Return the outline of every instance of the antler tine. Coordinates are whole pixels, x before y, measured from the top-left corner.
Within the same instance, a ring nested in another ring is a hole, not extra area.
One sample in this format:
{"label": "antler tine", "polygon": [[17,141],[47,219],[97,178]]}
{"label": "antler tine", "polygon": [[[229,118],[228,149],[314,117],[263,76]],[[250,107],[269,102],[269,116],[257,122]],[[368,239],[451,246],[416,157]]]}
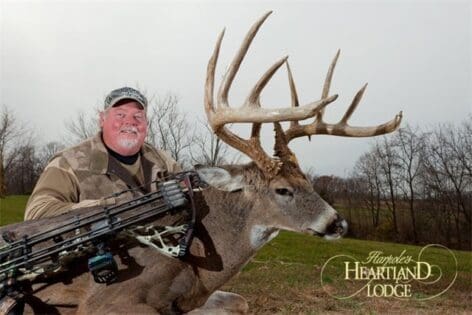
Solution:
{"label": "antler tine", "polygon": [[289,161],[298,165],[298,162],[296,157],[290,149],[289,149],[287,140],[285,134],[282,129],[280,123],[276,122],[274,124],[275,137],[274,150],[274,155],[280,158],[282,161],[287,162]]}
{"label": "antler tine", "polygon": [[[229,88],[248,49],[251,42],[260,26],[270,14],[272,12],[268,12],[260,19],[253,26],[248,33],[238,53],[234,59],[220,87],[218,94],[218,105],[216,109],[213,101],[215,69],[224,32],[224,30],[219,36],[212,55],[209,61],[207,69],[207,76],[205,88],[205,109],[209,123],[216,135],[224,142],[249,156],[258,166],[263,172],[269,176],[275,176],[279,171],[281,167],[281,162],[270,157],[265,153],[260,143],[260,133],[261,125],[260,118],[266,113],[260,113],[254,117],[247,118],[243,117],[248,113],[240,113],[229,108],[227,100]],[[229,131],[224,125],[230,122],[238,122],[238,119],[244,122],[253,122],[251,137],[247,140],[243,139]],[[280,66],[276,64],[263,75],[258,84],[261,91],[273,74],[271,71],[275,72]],[[256,92],[249,95],[258,95],[257,88],[255,88]]]}
{"label": "antler tine", "polygon": [[285,56],[278,61],[273,64],[262,76],[252,89],[247,98],[245,102],[244,107],[260,107],[260,95],[262,91],[269,81],[280,67],[283,64],[287,61],[288,57],[289,56]]}
{"label": "antler tine", "polygon": [[205,93],[204,100],[205,110],[209,121],[211,122],[210,116],[212,116],[215,111],[214,104],[213,93],[214,95],[214,81],[216,66],[223,37],[224,37],[225,30],[224,28],[219,35],[212,55],[209,61],[207,68],[207,76],[205,84]]}
{"label": "antler tine", "polygon": [[242,61],[246,54],[252,41],[257,33],[260,27],[272,12],[271,10],[265,14],[257,21],[253,25],[246,35],[246,36],[238,52],[231,63],[220,87],[218,94],[218,106],[228,106],[228,93],[235,76],[238,71]]}
{"label": "antler tine", "polygon": [[[324,98],[328,96],[331,83],[335,67],[340,54],[340,50],[339,48],[336,54],[331,63],[326,76],[322,92],[321,98]],[[323,109],[318,112],[318,113],[315,120],[322,121],[322,117],[324,113],[324,109]]]}
{"label": "antler tine", "polygon": [[[291,95],[291,106],[294,107],[299,107],[299,101],[298,96],[295,85],[292,72],[288,61],[286,63],[288,76],[290,89]],[[290,123],[290,127],[299,125],[298,121],[291,121]]]}
{"label": "antler tine", "polygon": [[357,107],[361,100],[365,90],[367,87],[367,82],[356,94],[348,109],[345,113],[343,117],[340,121],[341,124],[347,124],[347,122]]}

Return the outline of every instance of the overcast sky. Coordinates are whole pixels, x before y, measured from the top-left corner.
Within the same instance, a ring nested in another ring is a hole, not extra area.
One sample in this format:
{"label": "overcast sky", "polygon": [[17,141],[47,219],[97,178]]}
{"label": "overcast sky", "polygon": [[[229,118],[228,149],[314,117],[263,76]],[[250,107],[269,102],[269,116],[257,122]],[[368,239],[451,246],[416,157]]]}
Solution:
{"label": "overcast sky", "polygon": [[[441,122],[458,123],[472,112],[472,47],[471,1],[171,1],[1,1],[0,92],[1,104],[11,107],[17,116],[34,128],[38,140],[44,142],[63,139],[64,121],[70,119],[80,110],[91,112],[102,103],[105,95],[112,89],[123,86],[138,86],[160,97],[171,91],[180,97],[179,105],[191,121],[204,117],[203,90],[207,64],[219,32],[226,26],[216,77],[221,77],[249,27],[267,10],[274,11],[259,32],[236,78],[230,94],[230,104],[237,106],[242,103],[250,89],[264,71],[282,56],[288,55],[302,105],[319,98],[326,71],[337,49],[342,49],[331,89],[331,94],[339,94],[338,100],[329,106],[325,114],[327,122],[335,122],[340,119],[355,93],[368,81],[369,85],[358,109],[351,119],[352,125],[374,125],[390,120],[402,109],[404,114],[403,122],[426,127]],[[305,170],[312,167],[319,174],[347,175],[359,156],[367,150],[372,140],[322,136],[315,136],[310,143],[306,138],[294,140],[291,146]],[[281,69],[262,93],[263,107],[290,107],[286,69]],[[263,129],[263,142],[270,152],[272,144],[272,126]],[[238,131],[249,133],[250,126],[242,126]]]}

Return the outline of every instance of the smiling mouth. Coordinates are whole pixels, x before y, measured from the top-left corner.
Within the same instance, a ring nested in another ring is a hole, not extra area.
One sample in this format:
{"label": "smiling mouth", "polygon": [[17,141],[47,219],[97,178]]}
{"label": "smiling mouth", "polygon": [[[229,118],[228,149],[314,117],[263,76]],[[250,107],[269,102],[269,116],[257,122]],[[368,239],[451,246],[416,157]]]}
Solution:
{"label": "smiling mouth", "polygon": [[124,130],[120,131],[120,134],[124,134],[128,135],[132,134],[130,135],[137,135],[137,132],[135,131],[130,131],[132,130],[126,131],[128,130]]}

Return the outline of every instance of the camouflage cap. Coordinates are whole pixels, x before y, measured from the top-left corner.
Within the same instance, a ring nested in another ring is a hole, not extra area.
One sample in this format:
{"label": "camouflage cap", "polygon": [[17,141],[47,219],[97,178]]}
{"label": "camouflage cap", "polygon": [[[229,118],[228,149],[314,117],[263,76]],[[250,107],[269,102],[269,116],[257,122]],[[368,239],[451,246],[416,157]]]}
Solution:
{"label": "camouflage cap", "polygon": [[146,97],[142,93],[135,89],[128,87],[124,87],[111,91],[105,99],[104,104],[104,110],[115,105],[120,101],[126,99],[130,99],[135,101],[142,105],[144,110],[146,110],[148,103]]}

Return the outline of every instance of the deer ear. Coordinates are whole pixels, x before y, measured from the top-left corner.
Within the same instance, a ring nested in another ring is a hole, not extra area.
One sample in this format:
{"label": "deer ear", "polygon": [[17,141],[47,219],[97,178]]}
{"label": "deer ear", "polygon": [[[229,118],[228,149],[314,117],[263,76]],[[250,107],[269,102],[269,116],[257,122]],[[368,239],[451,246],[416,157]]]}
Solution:
{"label": "deer ear", "polygon": [[214,167],[203,167],[196,170],[202,180],[204,181],[214,188],[226,191],[233,192],[242,190],[245,185],[242,175],[233,176],[226,170],[222,168]]}

